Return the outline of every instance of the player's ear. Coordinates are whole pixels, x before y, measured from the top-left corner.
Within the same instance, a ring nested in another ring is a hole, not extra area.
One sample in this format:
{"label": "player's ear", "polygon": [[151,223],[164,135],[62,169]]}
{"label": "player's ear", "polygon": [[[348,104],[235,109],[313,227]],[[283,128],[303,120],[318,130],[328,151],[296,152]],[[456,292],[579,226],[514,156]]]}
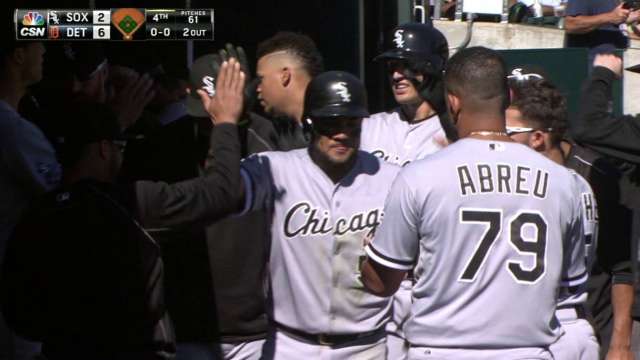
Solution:
{"label": "player's ear", "polygon": [[283,87],[288,87],[291,82],[292,75],[291,73],[291,69],[287,67],[284,67],[281,72],[280,79],[281,83]]}
{"label": "player's ear", "polygon": [[529,139],[529,146],[533,149],[537,151],[542,151],[546,150],[545,145],[545,135],[547,135],[543,132],[544,131],[536,130],[530,134]]}
{"label": "player's ear", "polygon": [[[452,120],[457,118],[457,114],[459,113],[460,105],[460,98],[453,94],[447,91],[446,96],[447,102],[451,117]],[[456,121],[454,120],[454,125]]]}

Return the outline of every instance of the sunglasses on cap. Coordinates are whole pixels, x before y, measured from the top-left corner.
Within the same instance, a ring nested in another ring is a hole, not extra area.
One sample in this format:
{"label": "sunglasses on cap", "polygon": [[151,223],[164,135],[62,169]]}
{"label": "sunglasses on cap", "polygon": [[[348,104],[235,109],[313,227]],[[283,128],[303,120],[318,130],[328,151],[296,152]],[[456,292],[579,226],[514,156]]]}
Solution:
{"label": "sunglasses on cap", "polygon": [[553,131],[553,128],[539,128],[519,127],[513,127],[507,126],[506,128],[506,132],[508,136],[515,135],[515,134],[531,132],[538,130],[540,131],[549,132]]}

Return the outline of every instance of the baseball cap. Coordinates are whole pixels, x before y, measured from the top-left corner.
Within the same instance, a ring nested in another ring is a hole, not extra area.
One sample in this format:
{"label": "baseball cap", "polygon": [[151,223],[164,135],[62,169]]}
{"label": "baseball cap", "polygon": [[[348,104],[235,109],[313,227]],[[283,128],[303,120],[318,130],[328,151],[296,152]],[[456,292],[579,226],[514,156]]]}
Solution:
{"label": "baseball cap", "polygon": [[208,54],[197,58],[190,69],[189,78],[189,85],[190,93],[187,99],[187,113],[192,116],[197,117],[209,117],[209,115],[204,108],[200,97],[196,90],[201,89],[205,91],[212,98],[215,94],[215,83],[218,69],[219,57],[217,54]]}
{"label": "baseball cap", "polygon": [[626,70],[631,72],[640,73],[640,64],[639,64],[626,68]]}

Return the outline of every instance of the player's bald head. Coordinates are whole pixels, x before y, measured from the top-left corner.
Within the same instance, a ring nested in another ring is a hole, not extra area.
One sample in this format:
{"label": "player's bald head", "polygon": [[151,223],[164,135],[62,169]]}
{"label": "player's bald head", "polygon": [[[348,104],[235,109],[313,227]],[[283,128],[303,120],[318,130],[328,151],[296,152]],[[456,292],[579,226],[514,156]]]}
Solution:
{"label": "player's bald head", "polygon": [[445,84],[447,92],[460,98],[462,102],[469,106],[496,104],[503,107],[499,110],[504,111],[508,105],[507,70],[504,61],[498,52],[484,47],[471,47],[457,52],[448,62],[445,73]]}
{"label": "player's bald head", "polygon": [[279,69],[283,68],[296,69],[303,69],[303,64],[299,58],[292,53],[285,50],[281,50],[283,51],[279,51],[267,54],[259,58],[258,63],[262,65]]}

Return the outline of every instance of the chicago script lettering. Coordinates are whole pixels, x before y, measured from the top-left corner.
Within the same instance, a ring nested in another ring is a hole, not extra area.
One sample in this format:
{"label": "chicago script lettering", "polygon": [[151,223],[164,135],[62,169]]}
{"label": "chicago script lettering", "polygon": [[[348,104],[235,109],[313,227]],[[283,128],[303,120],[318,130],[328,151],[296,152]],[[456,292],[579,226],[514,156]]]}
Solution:
{"label": "chicago script lettering", "polygon": [[330,223],[331,219],[330,213],[319,209],[306,202],[301,202],[292,206],[287,212],[284,219],[284,232],[287,237],[291,238],[297,236],[320,235],[324,235],[332,233],[334,235],[343,235],[349,233],[354,233],[369,229],[371,234],[382,221],[383,215],[383,210],[378,208],[355,213],[349,218],[343,217],[339,218],[335,221],[335,225]]}

